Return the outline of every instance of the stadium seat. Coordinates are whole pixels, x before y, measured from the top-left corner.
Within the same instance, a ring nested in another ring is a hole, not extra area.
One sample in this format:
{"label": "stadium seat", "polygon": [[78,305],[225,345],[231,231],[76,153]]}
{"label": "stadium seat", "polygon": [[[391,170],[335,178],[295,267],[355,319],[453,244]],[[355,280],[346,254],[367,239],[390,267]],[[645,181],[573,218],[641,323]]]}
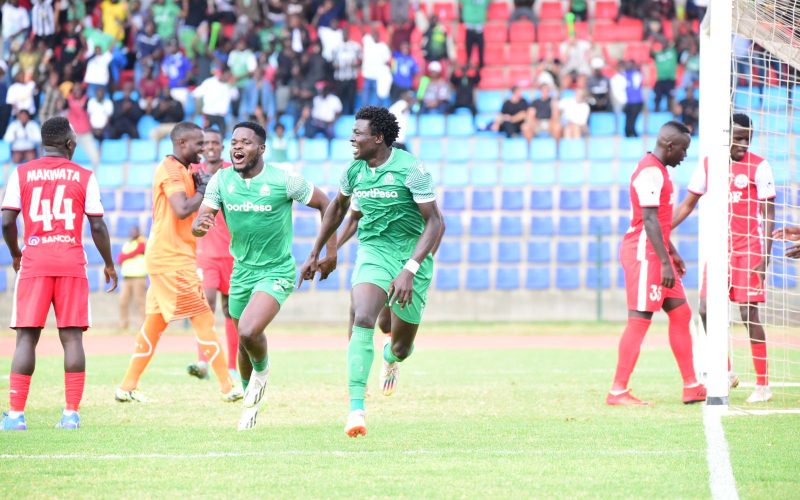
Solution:
{"label": "stadium seat", "polygon": [[556,161],[557,155],[557,144],[555,139],[547,138],[535,138],[531,143],[530,152],[530,156],[535,165],[539,163]]}
{"label": "stadium seat", "polygon": [[628,187],[621,187],[618,192],[618,202],[617,207],[622,210],[629,210],[631,207],[630,196],[630,192]]}
{"label": "stadium seat", "polygon": [[475,131],[473,121],[472,115],[452,114],[447,118],[447,137],[468,137],[473,135]]}
{"label": "stadium seat", "polygon": [[559,185],[564,186],[579,186],[585,184],[585,167],[584,162],[570,162],[562,161],[558,170]]}
{"label": "stadium seat", "polygon": [[495,280],[495,288],[499,290],[515,290],[520,288],[520,273],[518,268],[514,267],[500,267],[496,269]]}
{"label": "stadium seat", "polygon": [[442,160],[443,147],[440,140],[432,140],[420,139],[419,144],[418,156],[422,161],[429,162],[438,162]]}
{"label": "stadium seat", "polygon": [[531,184],[539,186],[552,186],[557,184],[556,173],[557,169],[554,163],[536,163],[532,165],[531,178]]}
{"label": "stadium seat", "polygon": [[330,144],[330,159],[335,162],[345,162],[350,163],[353,159],[353,149],[349,139],[333,139]]}
{"label": "stadium seat", "polygon": [[530,231],[530,235],[535,236],[553,236],[555,233],[553,220],[551,216],[531,216]]}
{"label": "stadium seat", "polygon": [[507,187],[514,186],[524,186],[528,184],[528,171],[526,163],[504,163],[500,170],[500,184]]}
{"label": "stadium seat", "polygon": [[329,143],[327,139],[321,138],[315,138],[313,139],[304,139],[302,146],[302,157],[303,161],[324,161],[328,159],[328,153]]}
{"label": "stadium seat", "polygon": [[446,164],[442,170],[442,185],[446,187],[465,187],[469,185],[469,169],[467,165],[459,164]]}
{"label": "stadium seat", "polygon": [[604,19],[613,20],[617,18],[618,14],[618,2],[611,0],[596,0],[593,15],[594,19]]}
{"label": "stadium seat", "polygon": [[609,161],[592,161],[589,165],[588,181],[590,185],[595,186],[608,185],[616,183],[615,173],[613,169],[613,162]]}
{"label": "stadium seat", "polygon": [[501,241],[498,242],[497,251],[497,261],[503,263],[520,263],[522,258],[521,253],[521,242],[513,240],[509,241]]}
{"label": "stadium seat", "polygon": [[438,268],[436,275],[436,288],[439,290],[460,290],[460,283],[459,268]]}
{"label": "stadium seat", "polygon": [[583,200],[583,195],[580,189],[561,189],[559,196],[559,208],[562,210],[579,210],[583,207],[582,198]]}
{"label": "stadium seat", "polygon": [[472,194],[472,200],[471,209],[480,211],[489,210],[494,210],[495,206],[494,197],[494,192],[491,190],[474,190]]}
{"label": "stadium seat", "polygon": [[540,5],[540,10],[539,17],[541,21],[551,20],[552,21],[563,21],[564,17],[564,13],[561,1],[555,0],[543,0]]}
{"label": "stadium seat", "polygon": [[535,190],[530,192],[530,209],[535,210],[552,210],[554,206],[553,199],[553,194],[552,190]]}
{"label": "stadium seat", "polygon": [[487,164],[474,165],[472,169],[472,180],[471,184],[474,186],[487,187],[492,187],[498,185],[498,177],[497,166],[491,162]]}
{"label": "stadium seat", "polygon": [[490,263],[492,259],[491,243],[487,241],[470,241],[468,245],[468,263]]}
{"label": "stadium seat", "polygon": [[156,128],[160,124],[150,115],[145,113],[140,119],[137,125],[137,130],[140,137],[145,138],[150,137],[152,130]]}
{"label": "stadium seat", "polygon": [[77,145],[75,151],[73,155],[72,161],[78,164],[83,165],[87,165],[91,164],[91,160],[87,152],[81,145]]}
{"label": "stadium seat", "polygon": [[[645,145],[642,139],[637,137],[625,137],[620,138],[619,151],[619,159],[622,161],[639,161],[645,152]],[[628,179],[633,171],[632,167],[628,175]]]}
{"label": "stadium seat", "polygon": [[[1,139],[0,140],[0,167],[10,162],[11,157],[10,150],[10,144]],[[0,281],[2,281],[2,276],[0,276]]]}
{"label": "stadium seat", "polygon": [[490,216],[473,216],[470,221],[470,236],[492,236],[494,233],[494,229],[492,219]]}
{"label": "stadium seat", "polygon": [[774,259],[772,266],[771,273],[768,273],[771,286],[780,289],[786,288],[791,289],[796,288],[798,283],[796,266],[788,263],[783,259]]}
{"label": "stadium seat", "polygon": [[341,273],[339,269],[332,271],[325,280],[318,280],[318,278],[315,278],[315,289],[322,291],[335,291],[341,288]]}
{"label": "stadium seat", "polygon": [[[592,139],[598,136],[612,136],[617,134],[617,120],[615,114],[610,112],[594,112],[596,113],[591,113],[589,123],[589,134]],[[595,141],[599,143],[604,141]]]}
{"label": "stadium seat", "polygon": [[524,209],[524,193],[520,190],[503,190],[501,198],[501,210],[516,211]]}
{"label": "stadium seat", "polygon": [[583,234],[583,224],[580,216],[560,216],[559,221],[558,234],[562,236],[579,236]]}
{"label": "stadium seat", "polygon": [[[10,253],[9,248],[5,245],[0,245],[0,265],[7,266],[12,264],[13,260]],[[0,274],[0,280],[6,277],[4,274]]]}
{"label": "stadium seat", "polygon": [[471,153],[472,149],[470,139],[461,139],[451,138],[447,140],[446,149],[447,153],[444,158],[444,161],[449,163],[458,162],[465,162],[471,160]]}
{"label": "stadium seat", "polygon": [[113,235],[118,238],[124,238],[126,239],[130,237],[130,231],[132,227],[137,227],[141,230],[140,220],[138,216],[119,216],[116,221],[115,228]]}
{"label": "stadium seat", "polygon": [[116,164],[110,164],[101,166],[95,173],[99,186],[103,188],[118,188],[122,186],[123,180],[123,169],[122,165]]}
{"label": "stadium seat", "polygon": [[335,137],[339,138],[348,139],[352,135],[352,131],[355,120],[355,117],[352,115],[341,115],[336,121],[334,125],[334,133]]}
{"label": "stadium seat", "polygon": [[612,222],[610,216],[603,216],[591,215],[589,219],[587,227],[587,234],[594,236],[600,235],[607,236],[611,236],[613,232]]}
{"label": "stadium seat", "polygon": [[104,261],[101,255],[97,249],[94,244],[84,244],[84,251],[87,257],[87,265],[94,265],[103,264]]}
{"label": "stadium seat", "polygon": [[528,142],[523,138],[507,138],[502,140],[501,147],[501,158],[504,162],[519,161],[523,161],[527,160],[528,154]]}
{"label": "stadium seat", "polygon": [[596,266],[588,266],[587,269],[585,284],[586,288],[596,290],[599,283],[599,288],[603,289],[607,289],[611,287],[611,275],[610,270],[606,265],[598,269]]}
{"label": "stadium seat", "polygon": [[697,290],[699,287],[699,282],[700,278],[698,266],[694,265],[686,265],[686,274],[681,278],[684,288],[690,290]]}
{"label": "stadium seat", "polygon": [[444,192],[443,203],[442,210],[464,210],[466,206],[465,199],[465,195],[463,191],[451,191],[449,190]]}
{"label": "stadium seat", "polygon": [[491,90],[479,90],[477,93],[476,106],[479,113],[487,113],[496,114],[500,112],[504,101],[508,93],[507,91]]}
{"label": "stadium seat", "polygon": [[522,44],[523,43],[533,44],[536,40],[536,32],[534,24],[527,20],[522,20],[511,23],[509,30],[509,42]]}
{"label": "stadium seat", "polygon": [[627,231],[629,229],[631,220],[629,215],[620,215],[617,219],[617,231],[618,235],[623,236]]}
{"label": "stadium seat", "polygon": [[487,10],[487,19],[489,22],[486,27],[492,26],[501,26],[505,32],[508,26],[504,23],[493,23],[490,21],[501,21],[506,22],[510,16],[510,10],[509,3],[505,1],[501,1],[497,2],[489,2]]}
{"label": "stadium seat", "polygon": [[606,263],[611,262],[611,245],[609,241],[605,240],[600,242],[594,241],[588,241],[586,262],[592,265],[598,262]]}
{"label": "stadium seat", "polygon": [[102,164],[119,164],[128,161],[128,139],[106,139],[101,144],[101,160]]}
{"label": "stadium seat", "polygon": [[147,206],[147,197],[145,192],[141,191],[124,191],[122,194],[122,201],[121,210],[129,212],[144,212]]}
{"label": "stadium seat", "polygon": [[531,67],[534,62],[531,53],[531,47],[530,43],[524,42],[522,43],[516,43],[509,46],[506,62],[508,65],[515,66]]}
{"label": "stadium seat", "polygon": [[586,143],[585,139],[562,139],[559,144],[559,156],[562,161],[580,161],[586,159]]}
{"label": "stadium seat", "polygon": [[418,131],[420,137],[439,137],[444,136],[446,132],[444,115],[430,114],[424,114],[419,116]]}
{"label": "stadium seat", "polygon": [[[522,218],[518,216],[503,216],[500,218],[499,233],[500,236],[523,236],[523,231]],[[448,223],[447,229],[448,234],[450,234],[450,227]],[[447,218],[445,218],[445,222],[447,225]]]}
{"label": "stadium seat", "polygon": [[551,43],[561,43],[567,39],[567,29],[564,23],[540,23],[538,27],[537,40],[538,44]]}
{"label": "stadium seat", "polygon": [[[130,152],[129,159],[130,163],[142,163],[155,162],[159,157],[157,154],[157,143],[148,139],[132,139],[130,142]],[[225,151],[222,155],[226,155]]]}
{"label": "stadium seat", "polygon": [[444,215],[444,222],[446,227],[445,231],[448,236],[461,236],[464,234],[464,230],[462,220],[460,215]]}
{"label": "stadium seat", "polygon": [[743,87],[739,86],[734,94],[734,106],[739,110],[760,110],[762,102],[761,96],[755,89],[751,92],[748,87]]}
{"label": "stadium seat", "polygon": [[467,290],[486,290],[490,288],[490,282],[489,269],[484,267],[467,268],[466,287]]}
{"label": "stadium seat", "polygon": [[[615,138],[602,138],[592,137],[589,139],[588,152],[588,159],[592,161],[610,161],[616,159],[617,153],[617,146]],[[604,165],[610,170],[610,165]]]}
{"label": "stadium seat", "polygon": [[304,263],[311,251],[313,246],[311,243],[302,243],[294,242],[292,245],[292,254],[297,264]]}
{"label": "stadium seat", "polygon": [[527,242],[527,262],[532,263],[547,263],[551,262],[551,240],[533,240]]}
{"label": "stadium seat", "polygon": [[588,199],[588,208],[592,210],[607,210],[612,208],[611,195],[611,191],[608,189],[590,189]]}
{"label": "stadium seat", "polygon": [[[788,87],[767,85],[763,87],[763,104],[764,110],[768,112],[785,113],[789,102]],[[797,99],[797,95],[793,95],[793,99]]]}
{"label": "stadium seat", "polygon": [[579,242],[567,241],[561,241],[557,243],[556,258],[558,263],[577,263],[581,262],[581,246]]}
{"label": "stadium seat", "polygon": [[101,192],[101,202],[106,213],[115,211],[117,208],[117,191],[110,189],[102,189]]}
{"label": "stadium seat", "polygon": [[575,266],[559,266],[556,270],[556,288],[563,290],[572,290],[580,288],[580,268]]}
{"label": "stadium seat", "polygon": [[461,242],[457,240],[444,240],[441,244],[436,256],[438,261],[444,263],[460,263],[462,260],[462,255]]}
{"label": "stadium seat", "polygon": [[699,225],[699,220],[698,216],[693,214],[687,217],[680,225],[675,228],[674,233],[681,236],[692,236],[696,237],[698,235]]}
{"label": "stadium seat", "polygon": [[489,138],[479,138],[474,139],[474,147],[471,159],[481,161],[496,161],[498,158],[499,147],[497,139],[493,137]]}
{"label": "stadium seat", "polygon": [[301,173],[304,178],[316,186],[326,186],[327,182],[325,164],[322,162],[304,162]]}
{"label": "stadium seat", "polygon": [[310,216],[298,216],[294,218],[293,227],[294,235],[301,237],[317,237],[317,218]]}
{"label": "stadium seat", "polygon": [[699,258],[699,254],[698,241],[695,239],[682,239],[678,244],[678,252],[685,262],[698,262]]}
{"label": "stadium seat", "polygon": [[171,140],[167,136],[167,138],[162,139],[157,143],[156,158],[159,159],[167,155],[172,153],[173,149]]}
{"label": "stadium seat", "polygon": [[99,292],[103,288],[103,284],[101,280],[99,270],[95,267],[87,269],[87,276],[89,287],[89,292]]}
{"label": "stadium seat", "polygon": [[529,267],[526,273],[526,277],[525,288],[529,290],[545,290],[550,288],[550,266],[537,266],[535,267]]}
{"label": "stadium seat", "polygon": [[647,123],[646,132],[648,135],[657,136],[660,128],[666,123],[674,119],[674,115],[670,112],[659,112],[651,111],[647,118]]}
{"label": "stadium seat", "polygon": [[458,21],[458,14],[455,2],[434,2],[432,8],[431,15],[436,15],[441,23],[448,24]]}

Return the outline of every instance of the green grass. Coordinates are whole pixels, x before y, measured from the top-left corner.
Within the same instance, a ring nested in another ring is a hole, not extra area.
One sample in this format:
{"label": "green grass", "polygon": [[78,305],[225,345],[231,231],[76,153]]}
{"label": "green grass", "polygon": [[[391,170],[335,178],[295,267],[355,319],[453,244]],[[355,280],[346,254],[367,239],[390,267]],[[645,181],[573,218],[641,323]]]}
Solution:
{"label": "green grass", "polygon": [[[140,386],[155,402],[146,405],[114,403],[113,390],[127,368],[128,356],[90,357],[80,430],[75,433],[53,429],[63,403],[63,376],[60,357],[40,357],[27,410],[28,432],[0,434],[0,490],[5,498],[38,497],[316,497],[526,497],[604,497],[708,498],[710,494],[701,407],[681,405],[679,374],[669,351],[643,351],[633,382],[639,395],[657,402],[653,408],[610,408],[602,404],[615,364],[615,350],[418,350],[401,369],[399,391],[388,399],[378,394],[375,362],[368,403],[368,437],[352,441],[342,431],[347,409],[344,351],[273,352],[268,404],[253,432],[237,433],[239,406],[218,402],[216,383],[189,379],[183,369],[194,353],[156,355]],[[800,445],[796,437],[800,416],[727,417],[725,420],[735,477],[742,498],[798,498]],[[592,326],[565,323],[530,329],[550,333],[562,329],[592,333]],[[492,328],[458,325],[435,333],[491,333]],[[8,374],[10,358],[1,357],[0,374]],[[1,380],[0,391],[6,399],[8,380]]]}

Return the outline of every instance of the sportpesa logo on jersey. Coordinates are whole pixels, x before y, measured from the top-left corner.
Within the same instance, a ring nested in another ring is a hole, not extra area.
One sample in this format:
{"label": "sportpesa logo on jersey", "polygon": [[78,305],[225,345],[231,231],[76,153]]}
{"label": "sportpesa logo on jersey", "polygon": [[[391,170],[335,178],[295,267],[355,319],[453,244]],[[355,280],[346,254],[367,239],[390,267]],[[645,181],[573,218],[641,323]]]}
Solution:
{"label": "sportpesa logo on jersey", "polygon": [[357,199],[366,198],[377,199],[398,198],[398,191],[389,191],[381,190],[377,188],[372,188],[367,190],[355,190],[353,194]]}
{"label": "sportpesa logo on jersey", "polygon": [[227,211],[236,212],[271,212],[273,207],[269,204],[255,204],[252,202],[248,201],[240,204],[236,204],[226,203],[225,207]]}

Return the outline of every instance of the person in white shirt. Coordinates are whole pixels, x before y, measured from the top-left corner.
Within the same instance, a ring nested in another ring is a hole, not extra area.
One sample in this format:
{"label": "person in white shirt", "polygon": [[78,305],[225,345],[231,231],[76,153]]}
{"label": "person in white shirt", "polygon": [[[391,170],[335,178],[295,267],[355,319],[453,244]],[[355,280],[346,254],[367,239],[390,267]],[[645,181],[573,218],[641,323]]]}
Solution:
{"label": "person in white shirt", "polygon": [[93,97],[88,100],[87,105],[87,111],[93,135],[97,140],[103,140],[105,129],[108,124],[109,120],[113,113],[113,103],[107,96],[104,88],[97,88]]}
{"label": "person in white shirt", "polygon": [[230,113],[232,102],[238,98],[239,94],[238,90],[234,84],[234,80],[229,68],[225,67],[219,72],[202,82],[193,92],[194,98],[202,100],[202,104],[198,106],[204,116],[205,127],[210,127],[215,126],[224,138],[226,135],[226,126],[225,117]]}
{"label": "person in white shirt", "polygon": [[38,148],[41,143],[41,130],[38,124],[30,119],[31,115],[25,108],[18,111],[15,121],[10,122],[3,139],[11,145],[11,157],[12,163],[17,164],[33,160],[37,157],[37,152]]}
{"label": "person in white shirt", "polygon": [[107,88],[110,78],[110,71],[109,66],[113,58],[111,52],[107,50],[104,51],[100,46],[95,46],[93,55],[86,61],[86,69],[84,79],[84,83],[88,84],[87,91],[88,96],[94,95],[98,88]]}
{"label": "person in white shirt", "polygon": [[19,49],[27,34],[30,27],[30,20],[27,9],[18,6],[19,0],[7,0],[2,7],[2,24],[3,52],[0,56],[7,58],[14,52]]}
{"label": "person in white shirt", "polygon": [[563,120],[563,138],[581,138],[587,129],[590,112],[590,107],[586,98],[586,91],[583,89],[577,89],[574,96],[562,98],[559,104]]}
{"label": "person in white shirt", "polygon": [[363,87],[362,105],[369,105],[388,106],[388,101],[392,80],[392,75],[390,66],[391,52],[387,44],[381,41],[377,27],[373,27],[372,32],[364,35],[363,42],[362,74],[364,82]]}
{"label": "person in white shirt", "polygon": [[307,107],[302,114],[304,118],[310,116],[310,120],[306,123],[305,130],[307,138],[312,138],[321,133],[329,140],[333,139],[334,135],[334,125],[336,120],[342,112],[342,104],[339,98],[333,94],[330,86],[326,85],[322,90],[322,94],[314,97],[312,101],[311,110]]}
{"label": "person in white shirt", "polygon": [[14,83],[9,86],[6,95],[6,103],[12,107],[12,112],[15,113],[23,109],[27,110],[32,116],[35,111],[35,106],[34,97],[36,93],[36,85],[34,81],[30,80],[26,81],[28,79],[22,71],[18,71],[14,78]]}
{"label": "person in white shirt", "polygon": [[406,143],[406,139],[408,124],[413,106],[415,102],[415,95],[413,91],[407,91],[402,94],[400,99],[394,103],[388,108],[390,113],[394,115],[398,123],[399,131],[396,139],[392,147],[408,151]]}
{"label": "person in white shirt", "polygon": [[338,47],[344,43],[344,33],[339,24],[338,19],[332,19],[330,25],[331,26],[321,26],[318,30],[318,36],[322,46],[321,56],[327,61],[332,63],[334,58],[334,53]]}

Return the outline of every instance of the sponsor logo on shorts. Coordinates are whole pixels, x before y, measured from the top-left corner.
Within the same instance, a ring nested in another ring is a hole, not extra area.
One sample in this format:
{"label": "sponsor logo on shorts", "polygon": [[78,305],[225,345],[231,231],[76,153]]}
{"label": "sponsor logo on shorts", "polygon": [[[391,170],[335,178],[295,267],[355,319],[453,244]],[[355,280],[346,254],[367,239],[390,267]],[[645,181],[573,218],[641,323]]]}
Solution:
{"label": "sponsor logo on shorts", "polygon": [[367,190],[358,190],[354,191],[354,196],[359,199],[363,198],[380,199],[394,198],[398,198],[398,192],[394,191],[382,190],[375,188]]}
{"label": "sponsor logo on shorts", "polygon": [[273,284],[273,291],[285,292],[285,291],[291,287],[291,285],[288,280],[284,279],[278,279],[280,280],[276,280]]}
{"label": "sponsor logo on shorts", "polygon": [[256,204],[252,202],[248,201],[240,204],[236,204],[226,203],[225,206],[226,210],[233,212],[272,212],[272,206],[268,204]]}

